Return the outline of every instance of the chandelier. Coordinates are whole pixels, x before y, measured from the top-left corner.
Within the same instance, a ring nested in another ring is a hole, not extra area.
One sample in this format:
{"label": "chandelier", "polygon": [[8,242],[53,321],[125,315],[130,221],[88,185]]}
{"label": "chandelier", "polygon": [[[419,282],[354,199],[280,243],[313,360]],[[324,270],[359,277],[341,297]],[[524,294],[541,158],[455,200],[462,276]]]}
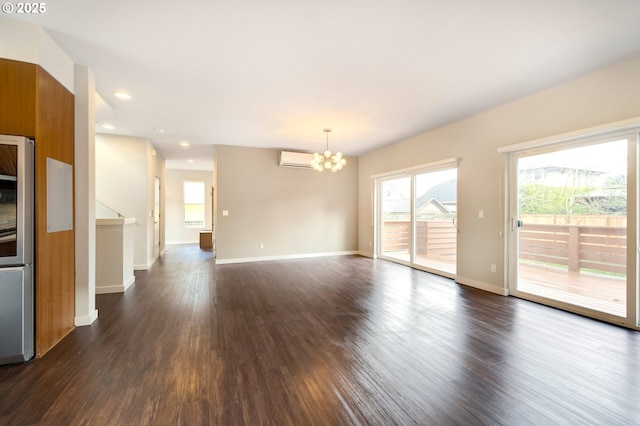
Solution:
{"label": "chandelier", "polygon": [[310,162],[311,167],[315,170],[321,172],[327,169],[336,172],[340,170],[348,163],[341,152],[336,152],[334,156],[329,149],[328,144],[328,135],[331,130],[332,129],[326,128],[322,130],[326,133],[326,149],[323,154],[317,153],[313,153],[313,158]]}

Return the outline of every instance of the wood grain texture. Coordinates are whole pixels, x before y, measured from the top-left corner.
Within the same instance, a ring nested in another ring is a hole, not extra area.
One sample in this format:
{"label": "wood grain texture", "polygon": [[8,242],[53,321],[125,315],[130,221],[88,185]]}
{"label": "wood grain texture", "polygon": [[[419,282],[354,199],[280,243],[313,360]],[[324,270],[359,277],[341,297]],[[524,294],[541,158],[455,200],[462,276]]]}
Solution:
{"label": "wood grain texture", "polygon": [[52,158],[74,166],[74,96],[41,67],[37,67],[36,128],[35,151],[36,175],[35,185],[36,227],[36,266],[35,270],[36,306],[36,355],[41,356],[45,353],[73,329],[75,312],[75,242],[73,230],[53,233],[47,232],[46,158]]}
{"label": "wood grain texture", "polygon": [[136,271],[136,283],[124,294],[98,295],[99,320],[91,326],[77,328],[45,356],[26,365],[0,367],[0,425],[290,425],[573,424],[640,425],[637,403],[640,392],[640,333],[514,298],[507,298],[456,285],[453,281],[392,263],[357,257],[338,257],[214,266],[210,251],[202,251],[196,246],[168,246],[168,252],[147,272]]}
{"label": "wood grain texture", "polygon": [[23,136],[34,138],[36,129],[36,116],[35,112],[36,98],[36,65],[17,61],[0,58],[0,134]]}
{"label": "wood grain texture", "polygon": [[36,355],[40,357],[72,330],[75,312],[75,285],[74,236],[72,231],[48,234],[46,228],[46,158],[50,157],[74,165],[74,96],[38,65],[0,59],[0,134],[9,134],[29,137],[35,140],[35,225],[35,307]]}

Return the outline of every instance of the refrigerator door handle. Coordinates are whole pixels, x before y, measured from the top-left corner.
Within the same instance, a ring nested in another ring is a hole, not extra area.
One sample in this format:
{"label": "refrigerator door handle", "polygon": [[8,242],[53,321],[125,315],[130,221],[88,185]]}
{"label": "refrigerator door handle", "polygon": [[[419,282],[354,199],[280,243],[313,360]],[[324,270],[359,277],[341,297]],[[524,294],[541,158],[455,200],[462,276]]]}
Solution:
{"label": "refrigerator door handle", "polygon": [[22,271],[27,266],[31,266],[29,265],[19,265],[15,266],[4,266],[0,267],[0,271]]}

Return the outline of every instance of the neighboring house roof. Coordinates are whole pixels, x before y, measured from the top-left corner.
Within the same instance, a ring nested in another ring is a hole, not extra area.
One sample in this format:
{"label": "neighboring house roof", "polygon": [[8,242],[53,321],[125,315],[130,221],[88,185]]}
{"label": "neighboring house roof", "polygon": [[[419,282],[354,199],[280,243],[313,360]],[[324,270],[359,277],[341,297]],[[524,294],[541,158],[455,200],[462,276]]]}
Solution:
{"label": "neighboring house roof", "polygon": [[[434,206],[444,213],[451,213],[456,211],[457,189],[456,180],[452,179],[441,183],[429,189],[416,200],[416,211],[424,211],[428,205]],[[400,213],[408,213],[410,209],[410,201],[407,199],[385,199],[384,204],[385,212]]]}
{"label": "neighboring house roof", "polygon": [[457,201],[457,186],[456,179],[452,179],[441,183],[429,189],[417,199],[416,205],[420,207],[422,206],[431,200],[434,199],[443,204],[448,204]]}
{"label": "neighboring house roof", "polygon": [[540,169],[550,171],[575,171],[583,173],[594,173],[601,174],[607,172],[591,169],[579,168],[567,166],[558,165],[550,164],[544,165],[538,165],[534,167],[524,168],[520,169],[520,171],[534,170],[538,170]]}
{"label": "neighboring house roof", "polygon": [[416,209],[419,212],[423,213],[428,212],[432,212],[437,211],[441,213],[451,213],[452,211],[443,204],[436,199],[432,198]]}

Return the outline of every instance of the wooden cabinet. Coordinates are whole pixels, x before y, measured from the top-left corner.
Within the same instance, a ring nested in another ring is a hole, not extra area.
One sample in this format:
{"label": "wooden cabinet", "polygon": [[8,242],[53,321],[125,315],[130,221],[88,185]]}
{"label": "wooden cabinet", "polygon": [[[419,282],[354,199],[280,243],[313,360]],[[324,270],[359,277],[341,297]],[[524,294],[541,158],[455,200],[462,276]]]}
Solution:
{"label": "wooden cabinet", "polygon": [[48,233],[46,211],[46,158],[52,158],[74,166],[74,95],[39,65],[4,59],[0,59],[0,134],[26,136],[35,140],[35,208],[35,294],[36,356],[42,356],[74,328],[75,304],[75,239],[73,230],[60,232]]}
{"label": "wooden cabinet", "polygon": [[212,231],[200,231],[199,243],[201,249],[212,249],[213,247],[213,240]]}

